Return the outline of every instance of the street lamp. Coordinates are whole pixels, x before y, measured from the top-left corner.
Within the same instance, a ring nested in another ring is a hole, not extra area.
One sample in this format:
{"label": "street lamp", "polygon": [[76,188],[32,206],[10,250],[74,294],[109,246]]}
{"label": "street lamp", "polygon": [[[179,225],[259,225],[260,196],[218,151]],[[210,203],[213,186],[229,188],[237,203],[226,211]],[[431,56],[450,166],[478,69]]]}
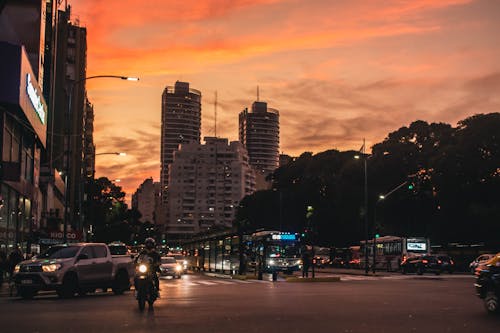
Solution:
{"label": "street lamp", "polygon": [[65,193],[64,214],[63,237],[63,242],[67,244],[67,230],[69,218],[69,182],[68,175],[70,171],[70,151],[71,143],[70,145],[71,137],[70,131],[71,127],[71,111],[73,95],[75,86],[78,84],[91,79],[106,78],[111,78],[132,81],[137,81],[140,79],[136,77],[132,77],[113,75],[98,75],[94,76],[91,76],[70,82],[68,89],[69,90],[68,105],[66,116],[66,125],[67,129],[66,140],[66,169],[64,181],[65,181]]}
{"label": "street lamp", "polygon": [[369,270],[368,267],[368,258],[369,260],[368,253],[368,181],[367,164],[366,145],[364,137],[363,140],[363,144],[360,150],[362,156],[359,155],[355,155],[354,158],[357,159],[363,158],[364,170],[364,214],[365,248],[365,275],[368,275]]}

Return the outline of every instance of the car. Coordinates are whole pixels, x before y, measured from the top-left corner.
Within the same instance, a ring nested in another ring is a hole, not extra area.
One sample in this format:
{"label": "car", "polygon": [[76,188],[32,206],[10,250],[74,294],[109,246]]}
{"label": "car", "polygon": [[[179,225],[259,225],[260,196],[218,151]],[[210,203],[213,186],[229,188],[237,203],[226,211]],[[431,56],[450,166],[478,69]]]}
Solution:
{"label": "car", "polygon": [[500,253],[498,253],[485,264],[483,268],[476,272],[477,278],[475,283],[476,293],[479,298],[483,299],[485,308],[489,312],[487,313],[496,314],[500,313],[499,301],[500,299]]}
{"label": "car", "polygon": [[177,262],[177,263],[181,265],[183,270],[183,273],[186,273],[188,268],[188,263],[187,259],[184,255],[180,254],[175,254],[171,256],[173,256]]}
{"label": "car", "polygon": [[50,246],[45,252],[32,259],[24,261],[15,266],[13,277],[19,296],[26,299],[33,298],[40,290],[54,290],[62,298],[72,298],[76,293],[83,294],[100,289],[106,290],[111,287],[115,294],[121,294],[129,289],[131,280],[134,275],[134,265],[130,256],[113,256],[108,246],[102,243],[74,243]]}
{"label": "car", "polygon": [[421,275],[427,272],[432,272],[438,275],[440,274],[442,269],[441,262],[437,256],[431,255],[423,255],[421,256],[411,256],[404,259],[401,263],[401,270],[402,274],[410,273],[413,272]]}
{"label": "car", "polygon": [[479,266],[482,266],[491,259],[495,257],[495,254],[491,253],[486,253],[480,255],[469,264],[469,267],[472,274],[475,274],[476,270]]}
{"label": "car", "polygon": [[447,255],[438,255],[437,257],[441,262],[441,271],[450,273],[451,275],[455,270],[455,263],[453,259]]}
{"label": "car", "polygon": [[162,276],[170,276],[174,278],[181,278],[183,270],[182,266],[177,262],[175,258],[171,256],[166,256],[168,257],[161,257],[160,270],[161,277]]}

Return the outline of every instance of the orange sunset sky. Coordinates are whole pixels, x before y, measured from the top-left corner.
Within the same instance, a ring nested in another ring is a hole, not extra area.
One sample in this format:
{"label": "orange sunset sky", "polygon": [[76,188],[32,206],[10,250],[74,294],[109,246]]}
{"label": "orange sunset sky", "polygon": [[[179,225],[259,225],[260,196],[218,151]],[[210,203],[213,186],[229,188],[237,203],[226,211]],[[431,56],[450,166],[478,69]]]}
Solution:
{"label": "orange sunset sky", "polygon": [[315,153],[334,148],[341,150],[359,149],[365,136],[368,146],[383,140],[388,133],[419,119],[431,122],[446,122],[455,126],[457,121],[475,113],[500,112],[500,1],[445,0],[377,1],[331,0],[187,0],[179,1],[141,0],[68,0],[72,7],[72,17],[88,29],[87,76],[106,74],[139,76],[139,83],[104,79],[87,82],[88,95],[95,108],[95,141],[98,152],[125,151],[126,157],[109,155],[97,156],[97,175],[120,180],[128,198],[147,177],[159,180],[160,160],[161,95],[165,86],[174,84],[176,80],[186,81],[202,92],[202,136],[214,136],[214,93],[218,94],[217,136],[237,140],[238,113],[256,100],[256,87],[260,86],[260,100],[267,101],[269,106],[280,111],[280,151],[294,156],[308,150]]}

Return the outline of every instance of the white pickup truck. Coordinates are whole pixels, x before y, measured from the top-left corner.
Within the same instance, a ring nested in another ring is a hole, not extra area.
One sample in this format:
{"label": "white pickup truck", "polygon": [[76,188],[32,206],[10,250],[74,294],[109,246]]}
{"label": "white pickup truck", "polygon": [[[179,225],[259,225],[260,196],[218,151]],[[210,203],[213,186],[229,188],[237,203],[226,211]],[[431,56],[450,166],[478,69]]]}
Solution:
{"label": "white pickup truck", "polygon": [[99,288],[105,290],[111,287],[115,294],[120,294],[129,289],[134,275],[134,268],[133,259],[127,255],[113,256],[108,245],[101,243],[78,243],[74,244],[64,244],[51,246],[48,250],[32,259],[21,262],[14,269],[14,279],[18,294],[23,298],[32,298],[41,290],[55,290],[60,297],[65,298],[73,297],[76,293],[83,294],[94,291]]}

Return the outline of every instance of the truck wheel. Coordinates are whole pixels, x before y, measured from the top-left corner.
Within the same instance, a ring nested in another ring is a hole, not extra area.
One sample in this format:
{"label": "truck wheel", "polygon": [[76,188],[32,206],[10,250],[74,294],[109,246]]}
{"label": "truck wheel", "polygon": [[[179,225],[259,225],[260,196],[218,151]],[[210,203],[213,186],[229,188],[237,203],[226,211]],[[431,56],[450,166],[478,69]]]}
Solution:
{"label": "truck wheel", "polygon": [[498,297],[493,291],[488,291],[484,300],[484,304],[486,309],[489,313],[498,313],[500,312],[499,307],[499,301]]}
{"label": "truck wheel", "polygon": [[123,271],[119,271],[115,279],[112,289],[115,295],[119,295],[123,294],[125,290],[129,289],[129,283],[128,274]]}
{"label": "truck wheel", "polygon": [[63,280],[62,286],[56,290],[57,293],[60,298],[70,298],[74,296],[74,295],[78,290],[78,280],[76,276],[72,274],[65,276]]}
{"label": "truck wheel", "polygon": [[24,299],[31,299],[37,294],[37,290],[32,289],[28,288],[19,288],[18,291],[19,296],[23,298]]}

